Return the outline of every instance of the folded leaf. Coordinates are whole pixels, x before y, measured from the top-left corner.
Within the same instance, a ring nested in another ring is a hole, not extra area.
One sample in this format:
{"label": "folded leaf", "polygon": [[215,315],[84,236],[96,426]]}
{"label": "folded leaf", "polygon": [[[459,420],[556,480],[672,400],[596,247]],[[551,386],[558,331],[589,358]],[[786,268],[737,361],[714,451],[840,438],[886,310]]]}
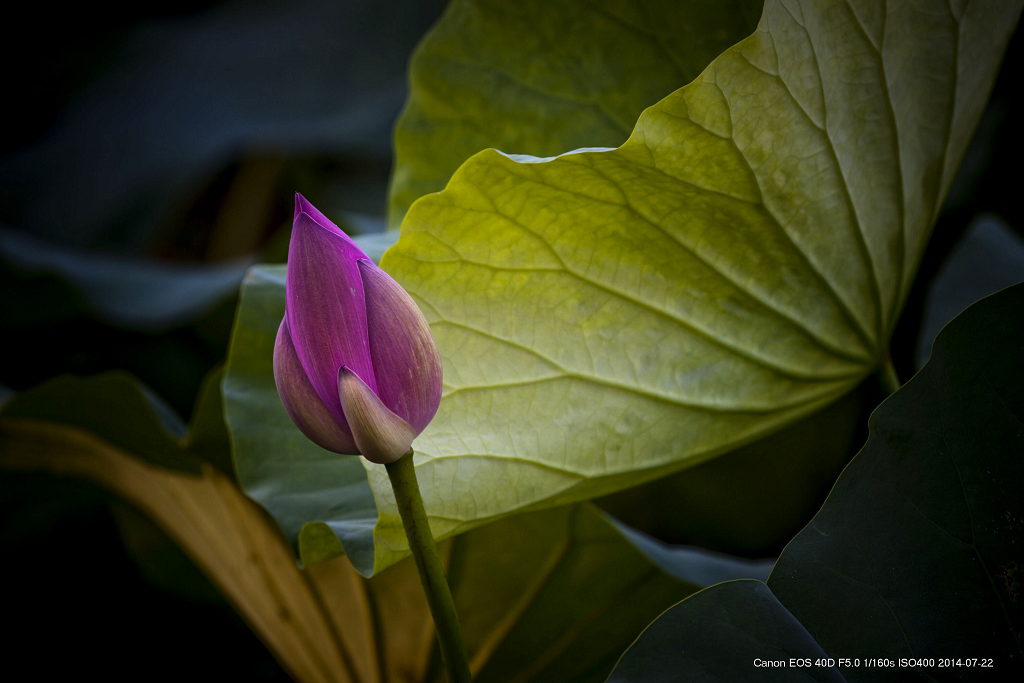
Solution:
{"label": "folded leaf", "polygon": [[[446,388],[437,417],[416,441],[418,478],[435,533],[448,536],[500,515],[602,495],[700,462],[807,415],[847,392],[879,364],[945,193],[977,123],[1021,3],[800,3],[769,0],[756,33],[719,56],[697,80],[643,112],[630,139],[617,150],[568,154],[547,161],[483,151],[462,165],[443,192],[423,197],[408,211],[399,242],[382,258],[382,266],[415,297],[430,322],[442,355]],[[383,472],[370,471],[378,509],[379,563],[403,546],[401,525]]]}
{"label": "folded leaf", "polygon": [[735,0],[698,3],[661,0],[641,4],[583,0],[527,1],[508,3],[456,0],[421,42],[410,63],[409,97],[394,134],[395,165],[389,192],[389,225],[397,230],[412,201],[425,194],[440,191],[460,164],[478,151],[492,147],[509,152],[548,156],[583,147],[616,146],[625,141],[642,110],[691,80],[722,51],[753,31],[763,0]]}

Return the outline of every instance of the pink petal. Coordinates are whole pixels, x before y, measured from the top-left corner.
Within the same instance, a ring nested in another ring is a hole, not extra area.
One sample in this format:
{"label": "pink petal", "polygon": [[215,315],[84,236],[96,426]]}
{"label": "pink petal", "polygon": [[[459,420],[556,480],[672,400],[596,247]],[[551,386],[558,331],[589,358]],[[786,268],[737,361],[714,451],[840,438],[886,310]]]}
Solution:
{"label": "pink petal", "polygon": [[388,275],[368,259],[360,259],[358,265],[366,298],[369,344],[376,380],[376,393],[390,410],[400,416],[414,428],[417,434],[423,430],[436,413],[442,392],[442,367],[438,351],[429,326],[420,310],[406,291]]}
{"label": "pink petal", "polygon": [[416,432],[407,422],[387,408],[373,391],[354,373],[346,367],[341,367],[338,378],[338,392],[355,441],[361,454],[370,461],[379,464],[387,464],[397,460],[410,450]]}
{"label": "pink petal", "polygon": [[296,197],[296,212],[290,246],[286,285],[286,316],[295,350],[314,390],[329,411],[340,424],[345,424],[344,416],[337,390],[337,374],[341,366],[348,366],[375,391],[376,387],[367,338],[366,313],[362,281],[356,261],[366,255],[343,233],[302,198]]}
{"label": "pink petal", "polygon": [[323,448],[340,454],[358,454],[359,450],[345,422],[338,423],[317,395],[303,369],[294,348],[288,326],[287,317],[280,325],[274,348],[274,375],[279,395],[289,416],[303,434]]}

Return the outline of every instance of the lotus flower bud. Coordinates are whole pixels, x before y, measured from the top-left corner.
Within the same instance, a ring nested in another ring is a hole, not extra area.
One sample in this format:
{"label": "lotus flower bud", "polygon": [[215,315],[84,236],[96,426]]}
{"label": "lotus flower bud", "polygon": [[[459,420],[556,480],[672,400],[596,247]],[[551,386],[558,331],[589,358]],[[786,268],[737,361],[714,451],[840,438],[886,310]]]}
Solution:
{"label": "lotus flower bud", "polygon": [[327,450],[342,454],[361,454],[372,462],[383,464],[395,461],[410,450],[412,441],[432,419],[438,407],[442,388],[442,369],[436,345],[423,314],[402,287],[375,265],[349,237],[302,197],[297,194],[286,281],[286,308],[274,348],[274,374],[279,395],[291,419],[308,438]]}

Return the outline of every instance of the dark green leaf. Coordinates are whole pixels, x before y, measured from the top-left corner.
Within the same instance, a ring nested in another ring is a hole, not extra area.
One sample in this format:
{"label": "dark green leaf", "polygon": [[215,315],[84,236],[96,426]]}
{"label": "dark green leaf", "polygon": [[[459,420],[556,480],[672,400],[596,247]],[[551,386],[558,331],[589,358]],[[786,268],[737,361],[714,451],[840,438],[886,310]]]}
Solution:
{"label": "dark green leaf", "polygon": [[[812,667],[793,671],[788,668],[790,658],[817,660],[826,656],[824,651],[763,583],[751,580],[739,580],[718,585],[695,594],[679,606],[669,610],[650,626],[625,654],[616,666],[608,683],[708,683],[726,681],[844,681],[835,669]],[[780,668],[758,668],[756,661],[785,661],[788,666]]]}
{"label": "dark green leaf", "polygon": [[704,587],[726,581],[744,578],[767,580],[775,559],[761,560],[750,560],[738,558],[711,551],[685,546],[667,544],[621,523],[613,518],[608,519],[618,529],[620,533],[651,560],[669,574],[695,585]]}
{"label": "dark green leaf", "polygon": [[131,375],[121,372],[112,372],[90,377],[61,376],[13,397],[3,408],[3,417],[40,419],[72,425],[100,435],[111,443],[152,463],[178,470],[199,474],[199,461],[183,452],[179,444],[186,429],[179,416],[157,396]]}
{"label": "dark green leaf", "polygon": [[[1018,573],[1024,566],[1024,456],[1024,285],[1017,285],[972,305],[938,334],[928,365],[871,415],[869,442],[841,476],[822,511],[784,550],[767,584],[830,654],[847,656],[858,651],[874,657],[994,657],[1004,680],[1013,680],[1008,671],[1024,672],[1024,653],[1020,641],[1024,621]],[[849,672],[850,680],[878,679],[864,670]]]}

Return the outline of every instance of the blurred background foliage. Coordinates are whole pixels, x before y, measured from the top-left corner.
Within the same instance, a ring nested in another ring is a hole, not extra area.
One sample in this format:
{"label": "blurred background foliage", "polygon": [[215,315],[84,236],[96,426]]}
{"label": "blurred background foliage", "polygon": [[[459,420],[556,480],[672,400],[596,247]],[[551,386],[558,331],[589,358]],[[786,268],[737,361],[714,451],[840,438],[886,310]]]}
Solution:
{"label": "blurred background foliage", "polygon": [[[443,0],[254,2],[164,0],[105,10],[86,5],[70,7],[58,18],[43,4],[24,6],[24,19],[4,23],[1,43],[10,103],[0,135],[0,323],[6,359],[0,370],[0,401],[60,376],[125,370],[151,389],[171,435],[183,433],[199,397],[207,397],[225,355],[240,281],[248,264],[285,261],[294,191],[301,192],[352,235],[383,231],[392,158],[391,133],[406,96],[406,65],[414,46],[443,10]],[[280,680],[286,676],[267,651],[185,556],[146,518],[97,488],[73,479],[4,472],[0,474],[0,536],[10,659],[45,661],[47,676],[94,668],[113,680],[138,677],[140,662],[159,662],[159,672],[147,671],[146,678],[229,675],[244,680]],[[775,555],[819,508],[839,472],[866,439],[866,417],[883,396],[871,378],[860,389],[822,412],[767,438],[683,473],[598,501],[619,518],[660,538],[755,558]],[[991,213],[1020,237],[1024,211],[1017,197],[1018,163],[1024,152],[1020,99],[1014,96],[1023,51],[1019,37],[1011,42],[993,96],[946,204],[892,342],[893,362],[904,380],[920,367],[919,332],[925,324],[929,288],[976,216]],[[952,297],[986,272],[984,267],[969,268],[936,296]],[[992,254],[978,247],[964,258],[981,267]]]}

